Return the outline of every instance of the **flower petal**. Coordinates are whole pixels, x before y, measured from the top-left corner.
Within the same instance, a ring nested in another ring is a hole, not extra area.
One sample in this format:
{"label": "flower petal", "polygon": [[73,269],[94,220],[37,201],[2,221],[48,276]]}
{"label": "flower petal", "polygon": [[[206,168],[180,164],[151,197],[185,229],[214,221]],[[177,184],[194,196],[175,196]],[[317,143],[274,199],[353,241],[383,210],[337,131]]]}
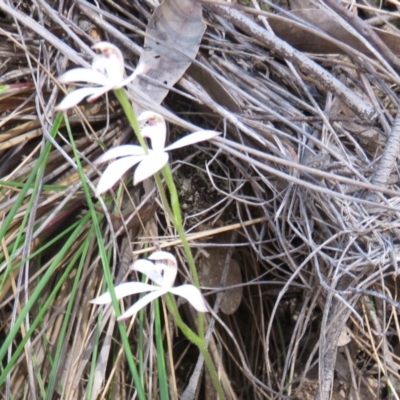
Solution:
{"label": "flower petal", "polygon": [[159,264],[155,264],[150,261],[143,259],[139,259],[134,262],[130,267],[131,270],[134,270],[139,272],[145,275],[154,282],[158,285],[161,286],[163,276],[161,273],[163,269],[161,265]]}
{"label": "flower petal", "polygon": [[107,85],[109,86],[104,86],[96,88],[93,89],[93,94],[88,97],[87,101],[90,102],[94,101],[95,100],[107,92],[113,89],[115,87],[112,85]]}
{"label": "flower petal", "polygon": [[[159,289],[159,287],[151,285],[141,282],[127,282],[117,286],[114,288],[116,296],[118,300],[124,297],[131,295],[145,292],[150,291],[154,291]],[[111,296],[109,292],[107,292],[89,302],[92,304],[108,304],[112,302]]]}
{"label": "flower petal", "polygon": [[148,304],[153,301],[157,298],[167,293],[167,291],[161,288],[157,287],[154,288],[158,289],[150,293],[140,299],[116,320],[120,321],[124,320],[135,314]]}
{"label": "flower petal", "polygon": [[207,312],[208,310],[204,299],[199,289],[193,285],[188,284],[180,286],[169,289],[169,292],[184,298],[199,312]]}
{"label": "flower petal", "polygon": [[96,84],[100,86],[106,86],[110,84],[110,81],[107,76],[100,72],[92,69],[86,68],[76,68],[66,72],[58,78],[59,82],[64,84],[81,82],[88,83]]}
{"label": "flower petal", "polygon": [[103,193],[110,189],[115,183],[119,181],[121,177],[125,174],[125,172],[142,160],[144,156],[132,156],[128,157],[125,157],[112,162],[106,169],[101,176],[98,185],[96,189],[96,195],[98,196]]}
{"label": "flower petal", "polygon": [[161,115],[154,112],[149,111],[145,111],[138,116],[138,121],[141,127],[141,132],[143,136],[149,138],[151,141],[151,146],[153,150],[158,151],[163,151],[165,146],[166,136],[166,124],[164,119]]}
{"label": "flower petal", "polygon": [[168,153],[162,152],[156,152],[150,151],[140,163],[136,169],[134,175],[134,185],[148,178],[160,170],[167,163],[169,158]]}
{"label": "flower petal", "polygon": [[67,96],[63,99],[59,105],[54,108],[58,111],[65,111],[75,106],[79,103],[85,98],[94,94],[96,94],[99,92],[99,88],[95,88],[89,87],[91,88],[83,88],[75,90],[67,94]]}
{"label": "flower petal", "polygon": [[119,157],[132,156],[145,155],[145,153],[141,146],[135,145],[122,145],[110,149],[108,150],[102,155],[97,159],[93,162],[96,164],[104,163],[104,162],[112,160]]}
{"label": "flower petal", "polygon": [[203,130],[188,135],[182,138],[170,145],[165,148],[165,151],[167,151],[187,146],[196,143],[209,140],[221,134],[221,132],[219,132],[211,130]]}
{"label": "flower petal", "polygon": [[133,81],[136,77],[137,76],[147,72],[151,69],[151,67],[143,62],[137,65],[136,68],[132,74],[124,80],[123,81],[121,84],[121,86],[125,86]]}
{"label": "flower petal", "polygon": [[124,61],[122,53],[120,49],[116,46],[110,43],[105,41],[101,41],[92,46],[93,49],[99,50],[102,52],[102,56],[95,60],[92,65],[94,69],[105,73],[109,79],[114,83],[114,87],[118,87],[122,84],[124,73]]}

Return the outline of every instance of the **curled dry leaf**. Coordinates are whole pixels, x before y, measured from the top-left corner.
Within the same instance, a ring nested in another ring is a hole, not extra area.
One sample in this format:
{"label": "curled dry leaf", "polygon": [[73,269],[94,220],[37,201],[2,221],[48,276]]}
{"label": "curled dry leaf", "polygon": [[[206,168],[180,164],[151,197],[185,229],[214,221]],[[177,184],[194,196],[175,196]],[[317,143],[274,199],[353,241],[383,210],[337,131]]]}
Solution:
{"label": "curled dry leaf", "polygon": [[[209,257],[203,257],[200,263],[200,277],[201,285],[211,288],[221,288],[221,280],[224,268],[225,260],[227,252],[227,248],[214,248],[206,251],[209,253]],[[221,301],[220,308],[223,313],[230,315],[236,312],[241,302],[243,294],[243,289],[241,285],[232,289],[225,291]],[[242,278],[239,265],[232,257],[229,264],[229,269],[226,281],[225,286],[229,287],[230,286],[242,284]]]}

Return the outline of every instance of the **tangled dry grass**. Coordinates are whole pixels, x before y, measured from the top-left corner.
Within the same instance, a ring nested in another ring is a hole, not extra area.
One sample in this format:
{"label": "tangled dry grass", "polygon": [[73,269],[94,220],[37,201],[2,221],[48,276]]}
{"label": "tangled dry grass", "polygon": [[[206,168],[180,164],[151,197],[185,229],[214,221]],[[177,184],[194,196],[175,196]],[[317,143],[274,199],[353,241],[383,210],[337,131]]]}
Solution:
{"label": "tangled dry grass", "polygon": [[[400,121],[397,114],[399,91],[398,4],[352,3],[352,17],[344,10],[321,0],[305,5],[299,1],[280,4],[252,1],[246,9],[239,5],[206,2],[203,6],[207,29],[196,61],[168,96],[162,108],[128,88],[135,104],[158,111],[171,121],[171,137],[195,126],[223,130],[224,138],[218,140],[218,148],[201,144],[194,152],[175,153],[173,165],[185,215],[186,231],[196,252],[207,299],[214,305],[214,314],[209,317],[210,349],[229,399],[396,399],[400,398],[398,294],[399,256],[399,179],[397,155],[399,149]],[[18,84],[0,94],[1,121],[0,130],[0,213],[3,227],[0,305],[0,337],[7,346],[0,365],[3,373],[21,342],[28,336],[1,389],[2,398],[132,398],[134,391],[118,342],[115,320],[110,312],[98,332],[93,330],[98,314],[86,304],[102,289],[102,273],[96,241],[90,240],[82,269],[76,268],[75,252],[92,233],[89,224],[84,225],[61,258],[58,254],[81,215],[87,210],[72,148],[64,125],[53,134],[54,107],[62,95],[54,78],[74,64],[86,65],[93,55],[90,46],[99,38],[111,41],[123,50],[128,68],[134,68],[141,50],[146,25],[157,0],[100,0],[96,2],[39,0],[30,2],[0,2],[0,25],[1,85]],[[123,196],[100,207],[105,245],[111,251],[116,281],[123,280],[131,259],[144,252],[143,245],[149,239],[155,248],[168,248],[181,257],[180,244],[151,193],[146,197],[128,187]],[[90,162],[106,147],[135,140],[112,96],[107,100],[84,105],[70,115],[76,145],[88,180],[95,182],[99,175]],[[172,397],[215,399],[206,374],[203,379],[195,367],[198,355],[165,320],[165,332],[174,362],[169,367]],[[41,156],[46,140],[53,146],[42,174],[40,191],[20,191]],[[39,278],[49,273],[49,279],[10,342],[6,342],[21,310],[30,300]],[[149,397],[157,398],[157,379],[151,339],[143,351],[149,356],[145,378]],[[137,326],[130,324],[130,338],[135,352]],[[31,321],[44,308],[41,325],[32,327]],[[88,378],[91,368],[95,373],[88,392]],[[233,287],[225,293],[214,289],[225,285]],[[93,345],[96,334],[100,337],[100,349]],[[151,321],[143,321],[143,330],[150,329]],[[187,309],[188,324],[194,318]],[[54,290],[63,275],[61,288]],[[14,208],[13,220],[6,220]],[[62,328],[67,314],[68,326]],[[44,307],[48,298],[52,306]]]}

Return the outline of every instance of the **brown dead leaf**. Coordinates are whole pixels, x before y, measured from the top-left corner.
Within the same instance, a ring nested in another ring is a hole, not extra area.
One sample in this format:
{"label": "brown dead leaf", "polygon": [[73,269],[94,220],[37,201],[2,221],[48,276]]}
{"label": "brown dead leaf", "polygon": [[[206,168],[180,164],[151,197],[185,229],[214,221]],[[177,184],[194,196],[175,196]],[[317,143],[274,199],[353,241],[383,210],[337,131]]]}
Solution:
{"label": "brown dead leaf", "polygon": [[196,55],[206,27],[202,19],[202,4],[197,0],[164,0],[151,17],[147,26],[144,48],[139,60],[138,66],[145,64],[147,72],[134,80],[141,90],[157,103],[161,103],[169,91],[168,87],[173,86],[183,75]]}
{"label": "brown dead leaf", "polygon": [[[200,263],[200,280],[202,285],[213,288],[220,288],[222,275],[223,273],[227,249],[222,247],[208,250],[209,255],[207,258],[203,257]],[[220,306],[221,311],[226,314],[229,315],[233,314],[238,308],[241,302],[243,289],[239,286],[232,289],[227,290],[223,295]],[[239,265],[232,257],[229,264],[229,269],[225,285],[227,287],[240,284],[243,282]]]}
{"label": "brown dead leaf", "polygon": [[[301,51],[326,54],[331,53],[346,53],[343,44],[347,45],[356,50],[369,54],[369,51],[362,42],[349,32],[344,29],[338,22],[334,20],[328,11],[321,9],[302,9],[291,11],[291,14],[298,17],[311,26],[309,27],[304,24],[280,15],[268,15],[268,21],[276,35]],[[390,49],[396,54],[400,54],[400,41],[398,35],[375,28],[372,28],[375,32]]]}
{"label": "brown dead leaf", "polygon": [[239,113],[241,110],[240,106],[236,99],[229,92],[222,83],[221,83],[209,72],[204,68],[196,64],[192,64],[188,70],[188,74],[200,84],[203,89],[207,92],[210,97],[218,103],[222,105],[232,112]]}

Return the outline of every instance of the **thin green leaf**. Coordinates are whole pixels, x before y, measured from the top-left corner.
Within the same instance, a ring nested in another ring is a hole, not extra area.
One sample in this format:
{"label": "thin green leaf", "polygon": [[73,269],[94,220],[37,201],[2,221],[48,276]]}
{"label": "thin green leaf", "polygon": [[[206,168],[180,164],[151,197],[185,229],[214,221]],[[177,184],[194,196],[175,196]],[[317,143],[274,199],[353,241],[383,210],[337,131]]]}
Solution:
{"label": "thin green leaf", "polygon": [[163,340],[161,320],[159,300],[154,301],[155,319],[155,335],[156,339],[157,359],[158,374],[160,395],[160,400],[169,400],[168,380],[165,361],[165,353],[163,344]]}

